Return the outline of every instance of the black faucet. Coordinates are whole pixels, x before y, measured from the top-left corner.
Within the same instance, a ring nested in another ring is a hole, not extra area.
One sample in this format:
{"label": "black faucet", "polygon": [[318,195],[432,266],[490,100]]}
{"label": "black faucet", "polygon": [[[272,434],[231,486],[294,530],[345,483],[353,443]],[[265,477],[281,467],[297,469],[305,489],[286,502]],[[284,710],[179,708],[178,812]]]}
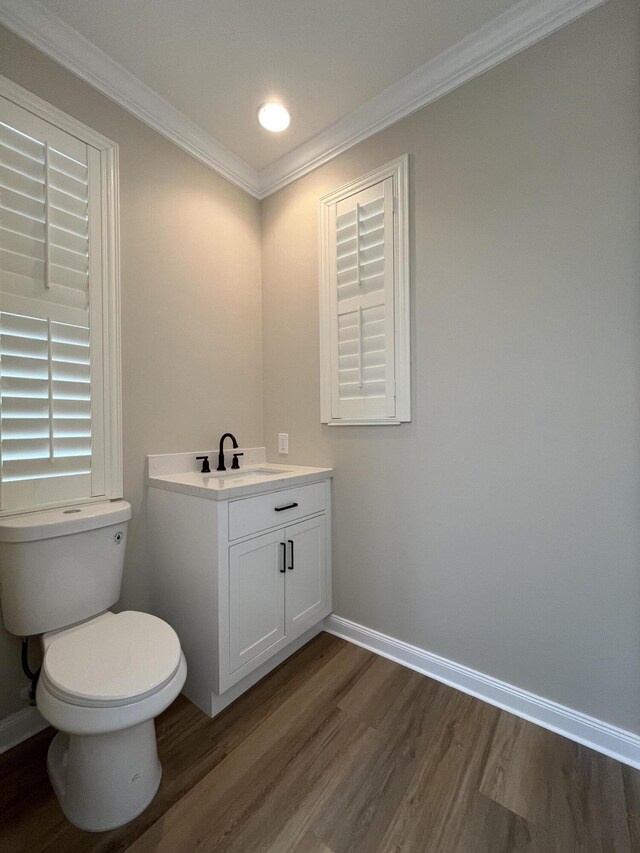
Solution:
{"label": "black faucet", "polygon": [[[227,438],[231,438],[233,447],[233,449],[238,449],[238,444],[236,438],[230,433],[226,433],[220,438],[219,449],[217,471],[225,471],[226,469],[224,462],[224,443]],[[239,466],[237,460],[237,456],[244,455],[240,453],[234,455],[233,465],[232,467],[237,469]]]}

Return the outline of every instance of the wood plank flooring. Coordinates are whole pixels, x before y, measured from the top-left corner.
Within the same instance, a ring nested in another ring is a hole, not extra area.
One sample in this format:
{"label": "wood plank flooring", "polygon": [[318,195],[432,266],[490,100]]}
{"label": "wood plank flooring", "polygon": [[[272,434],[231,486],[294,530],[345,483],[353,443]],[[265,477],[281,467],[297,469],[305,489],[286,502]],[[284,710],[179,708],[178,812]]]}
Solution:
{"label": "wood plank flooring", "polygon": [[287,853],[367,853],[402,851],[413,853],[640,853],[640,773],[576,744],[329,635],[321,634],[212,721],[181,696],[156,723],[163,771],[162,785],[152,805],[130,825],[111,832],[90,835],[65,821],[46,776],[46,750],[53,734],[49,729],[0,757],[0,853],[24,851],[170,853],[221,851]]}

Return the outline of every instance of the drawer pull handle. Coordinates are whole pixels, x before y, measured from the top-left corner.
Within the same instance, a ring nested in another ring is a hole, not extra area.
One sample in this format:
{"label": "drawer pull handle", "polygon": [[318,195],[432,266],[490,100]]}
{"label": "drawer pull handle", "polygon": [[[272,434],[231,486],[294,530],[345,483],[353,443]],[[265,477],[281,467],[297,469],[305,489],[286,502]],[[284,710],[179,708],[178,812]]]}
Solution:
{"label": "drawer pull handle", "polygon": [[288,567],[289,570],[293,571],[295,566],[294,561],[294,541],[290,539],[288,541],[291,547],[291,563]]}
{"label": "drawer pull handle", "polygon": [[292,503],[278,507],[274,508],[276,512],[280,512],[286,510],[298,507],[300,505],[296,502],[292,502]]}
{"label": "drawer pull handle", "polygon": [[282,555],[282,568],[278,569],[280,573],[286,573],[287,551],[287,546],[286,542],[281,542],[280,544],[283,550]]}

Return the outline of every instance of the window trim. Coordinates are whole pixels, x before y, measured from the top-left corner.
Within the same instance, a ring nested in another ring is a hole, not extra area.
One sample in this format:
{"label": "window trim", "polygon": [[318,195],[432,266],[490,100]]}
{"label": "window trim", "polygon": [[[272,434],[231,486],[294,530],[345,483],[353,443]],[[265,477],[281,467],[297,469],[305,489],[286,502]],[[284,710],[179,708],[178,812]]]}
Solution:
{"label": "window trim", "polygon": [[[410,321],[410,263],[409,240],[409,155],[405,154],[322,197],[318,204],[319,232],[320,368],[321,422],[330,426],[393,425],[411,421]],[[331,298],[332,276],[330,257],[332,236],[329,232],[330,208],[343,199],[382,181],[390,177],[394,180],[394,305],[396,415],[392,418],[360,419],[339,419],[332,417],[331,320]]]}
{"label": "window trim", "polygon": [[120,319],[121,309],[119,223],[119,149],[117,144],[0,74],[0,95],[31,113],[70,134],[99,151],[100,156],[101,208],[101,269],[103,348],[102,395],[104,402],[103,420],[104,430],[105,494],[33,507],[0,511],[0,517],[15,515],[73,505],[95,503],[122,497],[123,491],[122,401],[121,378],[121,342]]}

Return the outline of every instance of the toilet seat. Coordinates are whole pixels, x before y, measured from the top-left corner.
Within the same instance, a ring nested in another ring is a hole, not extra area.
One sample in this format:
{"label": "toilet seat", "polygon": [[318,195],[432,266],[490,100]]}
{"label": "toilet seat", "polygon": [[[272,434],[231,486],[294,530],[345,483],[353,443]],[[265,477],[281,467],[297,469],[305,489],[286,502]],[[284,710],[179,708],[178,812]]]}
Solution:
{"label": "toilet seat", "polygon": [[176,674],[181,662],[180,642],[174,630],[162,620],[149,614],[133,611],[126,611],[118,614],[108,613],[48,638],[42,669],[42,679],[49,692],[59,700],[72,705],[84,707],[117,707],[137,702],[162,690]]}

